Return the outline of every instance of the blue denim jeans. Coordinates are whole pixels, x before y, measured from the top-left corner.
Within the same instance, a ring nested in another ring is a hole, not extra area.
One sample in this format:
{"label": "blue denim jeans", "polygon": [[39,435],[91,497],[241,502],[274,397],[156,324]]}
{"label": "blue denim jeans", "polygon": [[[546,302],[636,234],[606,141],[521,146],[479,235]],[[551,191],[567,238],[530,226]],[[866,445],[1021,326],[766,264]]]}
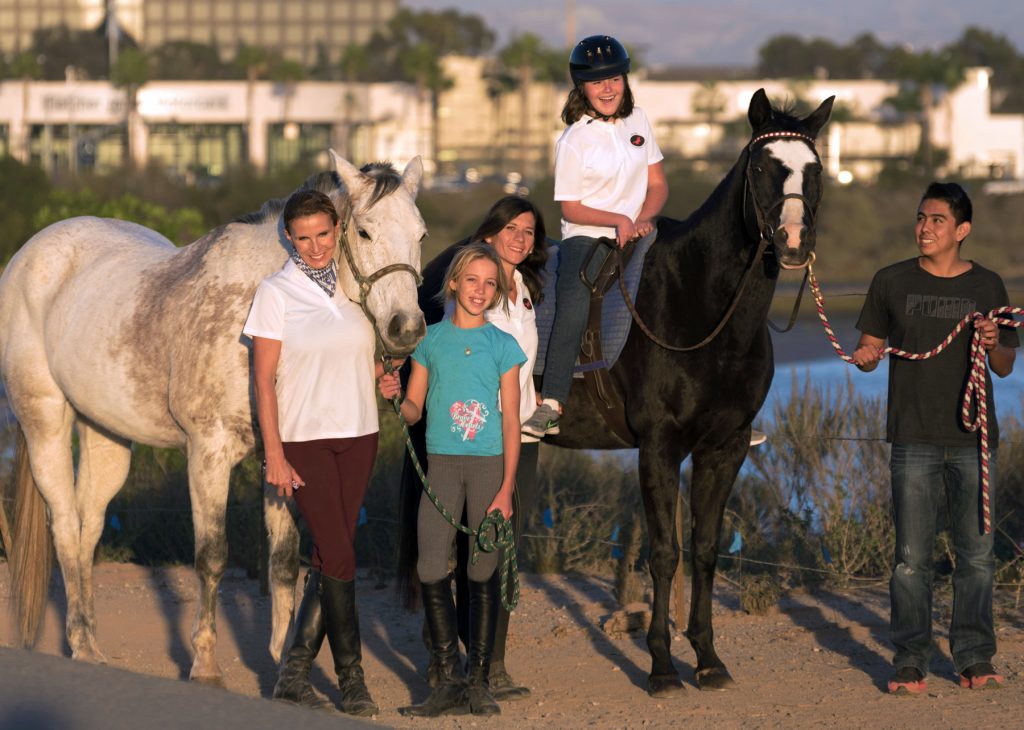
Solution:
{"label": "blue denim jeans", "polygon": [[[953,575],[953,610],[949,634],[951,655],[957,671],[961,672],[975,663],[991,661],[996,649],[992,610],[994,569],[993,534],[983,535],[981,512],[980,475],[980,450],[976,447],[948,447],[920,444],[892,444],[891,456],[892,501],[896,532],[896,547],[893,573],[890,582],[891,616],[890,636],[896,650],[893,662],[896,669],[912,666],[927,674],[932,646],[932,596],[934,539],[940,499],[946,499],[956,566]],[[994,449],[990,455],[990,480],[994,486],[996,478],[996,453]]]}
{"label": "blue denim jeans", "polygon": [[[581,340],[588,321],[591,292],[579,278],[579,272],[596,239],[583,236],[566,238],[559,245],[558,277],[556,284],[556,309],[545,361],[542,389],[542,397],[555,399],[563,405],[567,402],[572,383],[573,371],[579,353]],[[588,269],[588,278],[593,280],[604,261],[611,252],[611,248],[601,247],[595,255]]]}

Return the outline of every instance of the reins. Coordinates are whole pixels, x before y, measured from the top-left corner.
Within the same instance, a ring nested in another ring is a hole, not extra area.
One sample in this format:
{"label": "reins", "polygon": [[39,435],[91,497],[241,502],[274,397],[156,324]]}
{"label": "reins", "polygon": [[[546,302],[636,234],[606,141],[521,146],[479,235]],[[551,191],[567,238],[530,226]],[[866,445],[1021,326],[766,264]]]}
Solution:
{"label": "reins", "polygon": [[[514,610],[519,600],[520,588],[516,555],[515,536],[511,521],[506,519],[498,509],[484,517],[478,529],[473,530],[461,524],[444,506],[431,487],[413,446],[406,422],[401,414],[401,401],[397,395],[391,398],[391,403],[398,417],[405,439],[406,448],[428,498],[447,522],[456,529],[474,538],[471,561],[475,565],[481,552],[505,551],[500,568],[500,596],[503,607],[510,612]],[[380,332],[376,318],[368,306],[367,298],[374,284],[388,274],[404,271],[413,274],[418,287],[423,282],[419,272],[409,264],[397,263],[388,265],[364,277],[357,266],[348,241],[348,222],[352,217],[351,206],[343,219],[339,244],[352,275],[359,287],[359,305],[372,326],[378,345],[384,370],[388,374],[394,373],[393,359],[387,348]],[[509,575],[512,582],[512,597],[506,597]],[[493,527],[495,536],[490,538]]]}
{"label": "reins", "polygon": [[[986,378],[986,353],[981,343],[981,332],[976,328],[972,335],[970,349],[970,372],[964,391],[961,410],[961,422],[965,429],[971,432],[980,431],[981,491],[982,518],[984,534],[990,534],[992,530],[991,522],[989,460]],[[1024,321],[1015,321],[1012,315],[1024,315],[1024,307],[1003,306],[991,310],[987,315],[977,311],[966,315],[939,345],[925,353],[912,353],[890,346],[882,348],[882,354],[890,354],[909,360],[925,360],[937,355],[947,348],[969,323],[982,317],[995,321],[998,325],[1019,328],[1024,326]],[[809,265],[808,276],[818,315],[830,343],[842,361],[854,364],[853,358],[842,349],[824,311],[824,297]],[[975,418],[971,418],[972,404],[976,412]]]}
{"label": "reins", "polygon": [[[790,138],[804,140],[814,147],[814,138],[798,132],[780,131],[766,133],[753,138],[747,145],[747,160],[744,174],[743,215],[746,224],[746,203],[748,192],[752,201],[759,238],[759,242],[728,307],[716,327],[706,336],[695,344],[682,346],[669,344],[653,333],[640,316],[626,288],[624,279],[621,249],[613,244],[619,269],[618,284],[626,306],[633,320],[645,335],[658,346],[673,352],[686,352],[699,349],[707,345],[720,334],[732,317],[748,284],[757,263],[762,260],[768,247],[774,240],[774,230],[766,221],[767,215],[791,199],[799,200],[810,217],[812,230],[816,224],[814,209],[805,196],[797,193],[785,193],[769,207],[763,209],[759,204],[755,186],[751,184],[751,167],[748,150],[755,144],[769,138]],[[780,329],[768,320],[768,325],[778,332],[788,332],[795,324],[814,253],[812,251],[805,267],[805,274],[786,328]]]}

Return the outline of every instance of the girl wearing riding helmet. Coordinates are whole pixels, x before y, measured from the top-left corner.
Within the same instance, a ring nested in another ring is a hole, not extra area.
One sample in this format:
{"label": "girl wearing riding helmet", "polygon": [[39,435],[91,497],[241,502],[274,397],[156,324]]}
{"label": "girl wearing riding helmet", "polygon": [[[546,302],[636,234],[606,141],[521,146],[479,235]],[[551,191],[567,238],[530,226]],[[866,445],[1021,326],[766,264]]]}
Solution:
{"label": "girl wearing riding helmet", "polygon": [[555,318],[546,357],[541,405],[523,425],[523,433],[536,438],[558,433],[560,413],[569,396],[573,369],[588,316],[590,292],[577,275],[596,238],[612,238],[620,248],[629,242],[655,233],[655,219],[666,202],[668,190],[661,162],[663,158],[646,115],[634,103],[628,80],[630,59],[623,45],[610,36],[601,35],[584,38],[573,49],[568,62],[573,85],[562,112],[562,121],[568,125],[556,144],[555,167],[555,199],[561,204],[561,241]]}

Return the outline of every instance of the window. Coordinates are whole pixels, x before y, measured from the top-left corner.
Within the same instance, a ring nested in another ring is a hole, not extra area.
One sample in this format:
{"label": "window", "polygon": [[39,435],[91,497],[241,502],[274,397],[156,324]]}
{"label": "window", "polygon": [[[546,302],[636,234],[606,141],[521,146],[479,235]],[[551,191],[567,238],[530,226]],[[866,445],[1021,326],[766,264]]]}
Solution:
{"label": "window", "polygon": [[187,17],[187,5],[183,2],[176,2],[174,3],[169,3],[166,8],[166,19],[174,21],[184,21]]}

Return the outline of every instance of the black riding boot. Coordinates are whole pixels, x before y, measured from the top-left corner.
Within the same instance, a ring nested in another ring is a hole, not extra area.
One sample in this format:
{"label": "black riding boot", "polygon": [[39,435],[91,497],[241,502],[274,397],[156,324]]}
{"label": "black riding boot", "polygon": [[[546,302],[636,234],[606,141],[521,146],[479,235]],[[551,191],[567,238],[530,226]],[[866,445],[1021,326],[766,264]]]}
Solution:
{"label": "black riding boot", "polygon": [[323,575],[322,580],[323,587],[322,598],[327,636],[334,659],[335,669],[342,694],[341,709],[343,713],[360,716],[373,716],[380,711],[370,695],[365,684],[361,661],[361,645],[355,600],[354,581],[346,581]]}
{"label": "black riding boot", "polygon": [[525,698],[530,696],[531,692],[529,688],[517,684],[509,674],[505,666],[505,646],[507,639],[510,615],[500,604],[500,593],[495,636],[489,671],[489,683],[492,695],[499,702],[511,701]]}
{"label": "black riding boot", "polygon": [[335,710],[333,704],[315,692],[309,680],[312,664],[319,652],[325,636],[325,630],[319,595],[320,574],[310,569],[305,578],[304,590],[295,619],[295,630],[292,643],[281,665],[278,679],[273,690],[272,699],[288,702],[315,709]]}
{"label": "black riding boot", "polygon": [[467,693],[471,714],[486,716],[500,714],[500,708],[490,691],[489,682],[490,659],[494,641],[499,603],[498,579],[496,573],[486,582],[469,581],[469,627],[468,688]]}
{"label": "black riding boot", "polygon": [[446,714],[465,714],[469,709],[465,698],[466,686],[459,656],[455,606],[453,601],[450,578],[433,583],[424,583],[421,588],[425,614],[430,637],[432,664],[436,669],[438,683],[424,703],[400,709],[403,715],[434,717]]}

